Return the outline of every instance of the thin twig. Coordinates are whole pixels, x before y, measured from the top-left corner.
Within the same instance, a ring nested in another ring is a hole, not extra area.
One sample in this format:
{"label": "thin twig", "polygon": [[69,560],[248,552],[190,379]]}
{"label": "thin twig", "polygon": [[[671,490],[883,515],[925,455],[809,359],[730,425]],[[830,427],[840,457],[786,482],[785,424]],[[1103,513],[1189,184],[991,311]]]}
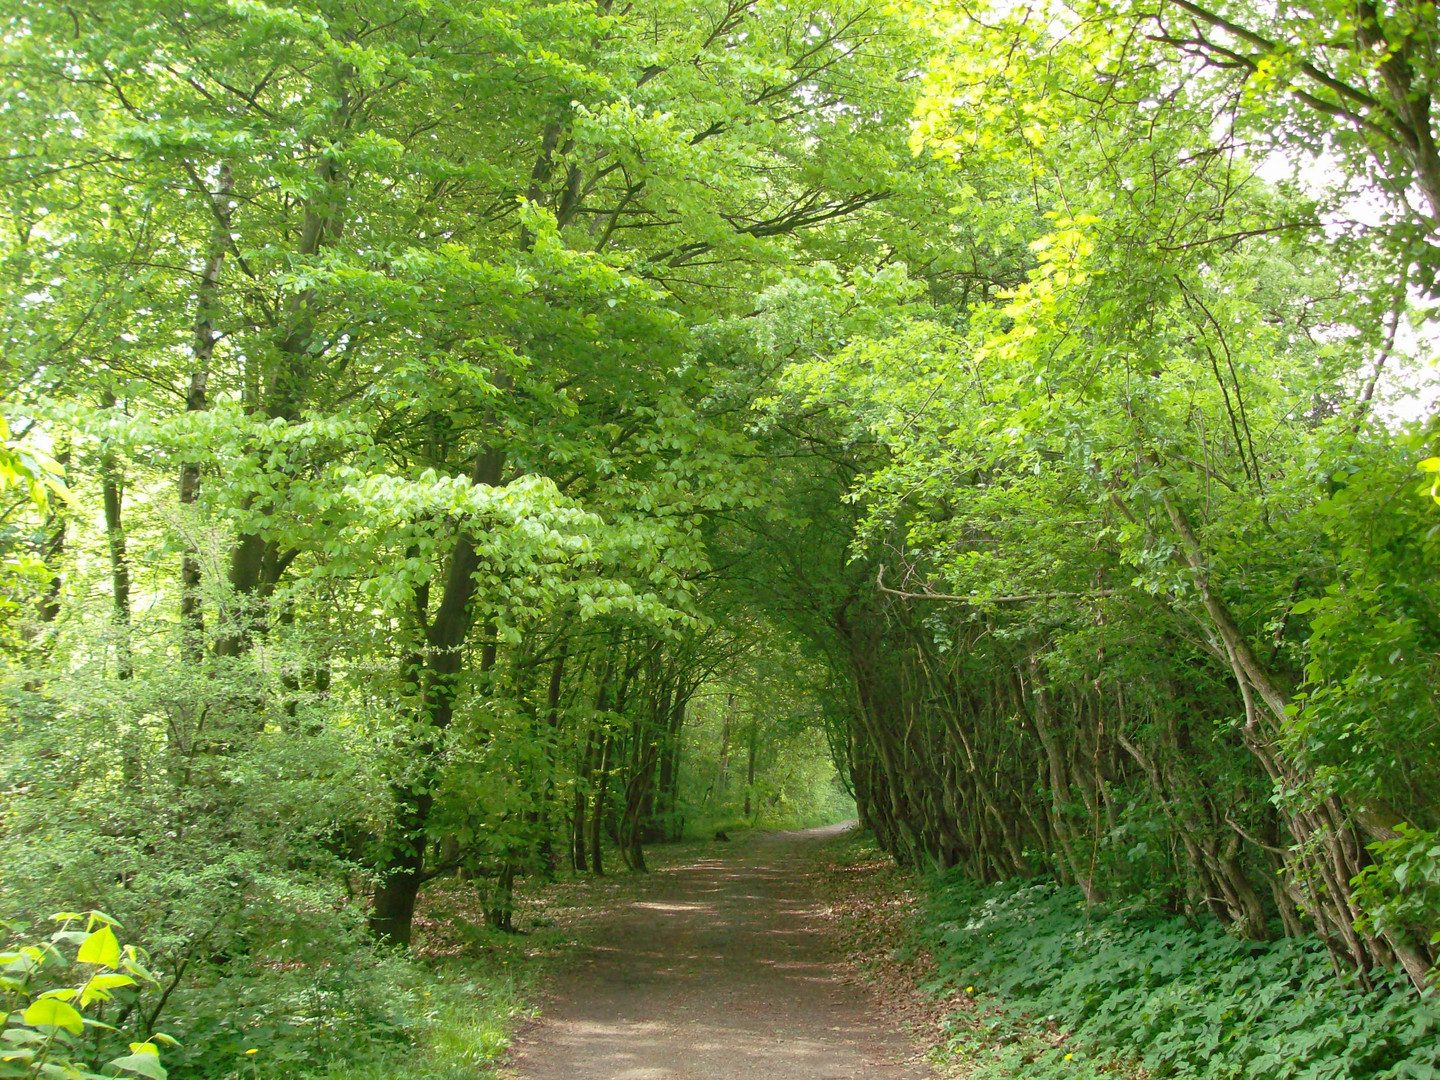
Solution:
{"label": "thin twig", "polygon": [[892,589],[884,584],[885,567],[881,565],[876,580],[877,587],[881,592],[901,598],[963,603],[975,606],[980,606],[989,603],[1013,603],[1065,598],[1095,598],[1113,595],[1120,590],[1109,588],[1084,591],[1069,591],[1061,590],[1001,596],[966,596],[929,592],[918,593]]}

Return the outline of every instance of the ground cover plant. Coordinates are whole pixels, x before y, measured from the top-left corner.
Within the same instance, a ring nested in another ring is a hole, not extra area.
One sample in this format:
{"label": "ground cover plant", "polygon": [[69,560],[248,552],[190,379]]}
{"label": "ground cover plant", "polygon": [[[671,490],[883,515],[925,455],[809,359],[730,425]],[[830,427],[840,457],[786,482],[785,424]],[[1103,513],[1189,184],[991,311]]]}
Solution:
{"label": "ground cover plant", "polygon": [[1108,1076],[1143,1071],[1143,1075],[1228,1078],[1244,1076],[1378,1078],[1436,1076],[1440,1008],[1433,998],[1419,999],[1400,972],[1369,987],[1337,979],[1322,943],[1316,939],[1239,940],[1213,918],[1160,920],[1141,910],[1088,905],[1080,890],[1043,880],[978,886],[952,874],[932,881],[920,940],[937,962],[932,989],[963,992],[975,1005],[960,1016],[946,1049],[969,1064],[967,1076]]}

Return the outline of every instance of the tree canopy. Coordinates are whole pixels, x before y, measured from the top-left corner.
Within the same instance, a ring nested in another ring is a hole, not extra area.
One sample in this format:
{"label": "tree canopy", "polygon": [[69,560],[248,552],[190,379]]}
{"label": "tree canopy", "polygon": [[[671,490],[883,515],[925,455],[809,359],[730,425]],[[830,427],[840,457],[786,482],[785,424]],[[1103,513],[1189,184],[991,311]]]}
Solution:
{"label": "tree canopy", "polygon": [[[1397,965],[1417,989],[1431,985],[1440,937],[1440,588],[1433,391],[1425,367],[1440,250],[1434,5],[1077,0],[994,5],[566,0],[207,0],[197,3],[16,0],[0,33],[0,311],[4,781],[0,786],[0,917],[94,907],[130,927],[181,1004],[252,965],[411,942],[427,886],[472,881],[492,926],[509,928],[517,878],[645,867],[645,846],[724,822],[857,814],[898,861],[958,869],[977,884],[1048,874],[1088,898],[1215,922],[1240,938],[1317,937],[1342,978],[1376,982]],[[199,1075],[224,1074],[199,1051],[170,1051]]]}

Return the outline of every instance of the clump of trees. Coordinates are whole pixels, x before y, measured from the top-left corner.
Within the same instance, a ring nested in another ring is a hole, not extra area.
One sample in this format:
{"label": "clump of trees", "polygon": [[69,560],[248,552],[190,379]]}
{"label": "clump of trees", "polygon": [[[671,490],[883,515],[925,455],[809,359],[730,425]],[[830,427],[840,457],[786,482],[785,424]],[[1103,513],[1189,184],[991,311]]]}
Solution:
{"label": "clump of trees", "polygon": [[[813,764],[817,729],[843,768],[866,824],[905,862],[961,866],[980,881],[1049,870],[1089,893],[1215,916],[1244,936],[1318,933],[1344,973],[1401,964],[1417,986],[1430,978],[1437,922],[1434,505],[1417,489],[1433,432],[1392,405],[1432,264],[1429,9],[1209,10],[1188,2],[878,9],[865,5],[376,2],[56,4],[26,0],[0,35],[4,442],[5,781],[0,799],[0,904],[7,913],[95,907],[145,943],[175,1002],[200,978],[409,941],[425,883],[446,874],[474,881],[494,927],[509,927],[518,876],[645,866],[645,844],[674,834],[718,758],[685,775],[687,717],[731,772],[740,748],[783,789],[784,761]],[[1331,188],[1264,177],[1314,151],[1338,175]]]}
{"label": "clump of trees", "polygon": [[[1050,871],[1094,899],[1138,898],[1158,911],[1213,915],[1244,938],[1318,934],[1346,978],[1401,965],[1417,987],[1429,986],[1440,938],[1437,769],[1435,513],[1416,468],[1431,469],[1432,422],[1402,423],[1393,392],[1424,381],[1399,358],[1434,258],[1433,210],[1425,198],[1433,12],[1310,5],[1273,15],[1239,4],[1211,10],[1180,2],[1151,5],[1021,5],[955,18],[946,58],[932,67],[915,134],[916,151],[943,161],[957,179],[953,213],[994,230],[970,304],[915,312],[885,333],[859,332],[787,370],[775,413],[803,426],[796,440],[836,463],[830,482],[856,505],[827,519],[834,534],[828,593],[802,623],[850,676],[846,742],[863,819],[902,861],[960,867],[981,882]],[[1338,181],[1333,191],[1263,178],[1316,147]]]}
{"label": "clump of trees", "polygon": [[677,786],[671,835],[705,838],[740,828],[806,827],[853,821],[857,811],[847,775],[835,767],[844,760],[830,743],[824,715],[833,678],[824,664],[798,646],[798,642],[756,622],[746,630],[744,652],[733,660],[692,699],[679,750],[688,766],[676,772]]}
{"label": "clump of trees", "polygon": [[[213,983],[282,1010],[284,972],[376,971],[366,939],[406,946],[425,884],[444,874],[473,880],[494,927],[509,927],[517,876],[644,867],[644,847],[677,822],[678,750],[688,702],[745,644],[746,617],[708,546],[718,515],[755,513],[770,500],[747,409],[778,363],[748,325],[755,293],[796,266],[864,264],[903,221],[881,214],[893,176],[925,173],[906,148],[909,94],[893,92],[890,75],[920,63],[923,35],[860,4],[814,11],[748,4],[442,3],[152,4],[22,4],[5,14],[3,132],[5,484],[6,757],[0,804],[0,909],[24,919],[75,907],[102,909],[149,949],[169,1015],[190,1016],[191,1045],[226,1046],[223,993],[187,1014],[188,988]],[[334,1016],[385,1026],[375,979],[315,992]],[[226,1071],[197,1048],[186,1068]]]}

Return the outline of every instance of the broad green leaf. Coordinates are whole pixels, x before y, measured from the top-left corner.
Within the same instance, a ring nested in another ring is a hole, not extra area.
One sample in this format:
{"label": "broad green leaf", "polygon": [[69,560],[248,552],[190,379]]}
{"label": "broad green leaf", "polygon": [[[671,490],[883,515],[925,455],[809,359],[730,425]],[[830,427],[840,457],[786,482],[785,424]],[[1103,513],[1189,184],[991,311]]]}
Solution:
{"label": "broad green leaf", "polygon": [[134,1073],[148,1077],[152,1080],[167,1080],[167,1072],[161,1064],[156,1049],[150,1044],[131,1044],[142,1048],[128,1055],[117,1058],[109,1062],[110,1067]]}
{"label": "broad green leaf", "polygon": [[23,1013],[23,1022],[31,1026],[38,1027],[47,1026],[60,1028],[75,1034],[81,1033],[84,1025],[82,1016],[74,1007],[55,998],[43,998],[31,1004]]}
{"label": "broad green leaf", "polygon": [[139,961],[137,950],[132,946],[126,945],[125,950],[125,957],[121,963],[121,967],[137,977],[153,984],[157,981],[154,975],[147,970]]}
{"label": "broad green leaf", "polygon": [[120,945],[112,929],[107,924],[90,934],[81,946],[77,956],[79,962],[97,964],[111,968],[117,967],[121,959]]}
{"label": "broad green leaf", "polygon": [[107,1001],[111,999],[110,990],[122,987],[137,985],[136,980],[129,975],[119,974],[103,974],[95,976],[86,983],[81,992],[80,1001],[82,1008],[95,1000],[102,1000]]}

